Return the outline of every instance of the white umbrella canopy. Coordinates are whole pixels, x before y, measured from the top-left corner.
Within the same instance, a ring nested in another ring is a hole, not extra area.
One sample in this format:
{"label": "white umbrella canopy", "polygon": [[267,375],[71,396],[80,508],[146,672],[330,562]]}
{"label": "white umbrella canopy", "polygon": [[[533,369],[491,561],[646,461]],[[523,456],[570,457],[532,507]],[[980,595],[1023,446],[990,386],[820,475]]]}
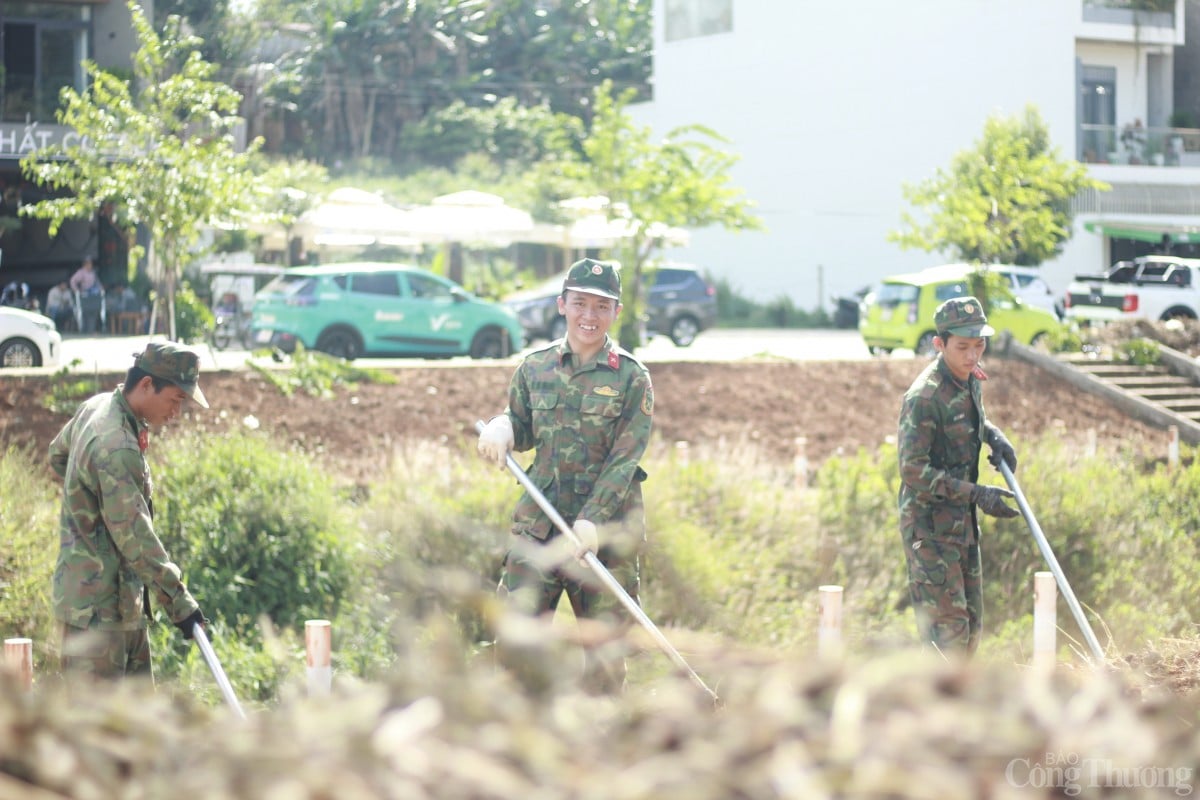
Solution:
{"label": "white umbrella canopy", "polygon": [[407,211],[390,205],[376,194],[351,187],[342,187],[334,190],[324,202],[300,216],[295,228],[296,233],[317,247],[334,248],[365,247],[374,244],[390,245],[401,247],[416,247],[421,243],[411,236]]}
{"label": "white umbrella canopy", "polygon": [[[519,241],[561,246],[575,249],[608,248],[617,246],[621,240],[631,237],[634,231],[630,220],[622,218],[610,218],[601,213],[591,213],[567,224],[537,223],[530,232],[519,237]],[[684,229],[666,226],[660,223],[653,223],[646,229],[650,238],[663,239],[666,246],[684,247],[690,243],[690,234]]]}
{"label": "white umbrella canopy", "polygon": [[470,245],[506,246],[514,241],[519,241],[535,227],[532,216],[526,211],[509,206],[498,195],[472,190],[467,190],[436,197],[428,206],[418,206],[407,211],[408,233],[417,240],[430,243],[442,243],[457,242]]}

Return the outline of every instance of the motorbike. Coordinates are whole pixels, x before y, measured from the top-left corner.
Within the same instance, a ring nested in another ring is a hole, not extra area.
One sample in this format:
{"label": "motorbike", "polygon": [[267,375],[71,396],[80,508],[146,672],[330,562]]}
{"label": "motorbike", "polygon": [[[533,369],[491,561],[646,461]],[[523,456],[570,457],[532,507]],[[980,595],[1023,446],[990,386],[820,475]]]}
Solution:
{"label": "motorbike", "polygon": [[230,303],[226,301],[230,298],[225,298],[213,309],[215,321],[211,336],[212,343],[218,350],[224,350],[236,343],[243,349],[250,349],[250,331],[251,315],[241,309],[235,295]]}

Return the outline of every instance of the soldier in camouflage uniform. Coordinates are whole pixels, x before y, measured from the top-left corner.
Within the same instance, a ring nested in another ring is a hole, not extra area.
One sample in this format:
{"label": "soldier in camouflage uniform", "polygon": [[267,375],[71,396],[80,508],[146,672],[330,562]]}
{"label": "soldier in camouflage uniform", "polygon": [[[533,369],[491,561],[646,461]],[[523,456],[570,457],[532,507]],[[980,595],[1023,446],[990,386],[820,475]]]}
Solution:
{"label": "soldier in camouflage uniform", "polygon": [[[593,551],[634,600],[638,597],[638,552],[645,535],[641,483],[647,476],[638,463],[649,442],[654,395],[646,367],[610,339],[607,333],[620,311],[621,281],[616,265],[585,259],[570,267],[557,305],[567,321],[566,337],[528,355],[511,379],[508,409],[488,423],[479,437],[479,453],[503,466],[507,452],[537,450],[528,476],[572,528],[584,546],[572,553],[555,527],[526,492],[514,511],[511,540],[499,589],[518,610],[535,615],[551,615],[565,590],[577,618],[601,621],[620,631],[629,624],[629,615],[579,559],[588,551]],[[625,666],[622,653],[606,654],[603,648],[586,648],[584,685],[590,692],[618,691],[624,684]],[[512,659],[505,659],[505,643],[497,641],[500,660],[515,667]],[[605,647],[621,648],[617,640]]]}
{"label": "soldier in camouflage uniform", "polygon": [[69,683],[83,676],[114,678],[137,675],[152,678],[148,632],[149,592],[186,638],[192,638],[193,624],[207,622],[182,580],[180,569],[171,561],[153,527],[152,480],[146,459],[149,427],[165,424],[178,416],[187,398],[209,407],[198,385],[198,357],[194,352],[172,342],[149,343],[115,391],[86,400],[49,446],[50,463],[65,485],[60,520],[60,551],[53,577],[52,598],[55,617],[62,625],[62,666]]}
{"label": "soldier in camouflage uniform", "polygon": [[935,311],[937,357],[912,384],[903,399],[899,423],[898,449],[900,470],[899,509],[901,533],[907,559],[910,593],[922,642],[931,643],[942,652],[955,651],[968,656],[978,647],[982,618],[982,578],[977,509],[1002,519],[1019,514],[1003,502],[1014,495],[1006,489],[979,484],[979,456],[984,442],[992,448],[988,461],[998,468],[1002,460],[1015,472],[1017,460],[1011,445],[1001,431],[985,417],[981,383],[986,377],[979,365],[988,337],[994,333],[977,298],[965,297],[945,301]]}

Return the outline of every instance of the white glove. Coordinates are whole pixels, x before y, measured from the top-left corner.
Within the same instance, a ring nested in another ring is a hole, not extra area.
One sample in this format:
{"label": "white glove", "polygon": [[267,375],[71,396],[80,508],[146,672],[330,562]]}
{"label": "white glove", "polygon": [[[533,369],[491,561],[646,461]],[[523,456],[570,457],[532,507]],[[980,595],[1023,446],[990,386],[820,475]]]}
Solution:
{"label": "white glove", "polygon": [[479,453],[486,458],[495,462],[502,470],[506,465],[506,457],[514,445],[514,434],[511,422],[507,414],[501,414],[491,419],[484,427],[479,436],[477,447]]}
{"label": "white glove", "polygon": [[596,553],[598,549],[598,536],[595,524],[587,520],[577,519],[572,527],[575,534],[579,541],[579,545],[573,555],[578,559],[583,559],[587,552]]}

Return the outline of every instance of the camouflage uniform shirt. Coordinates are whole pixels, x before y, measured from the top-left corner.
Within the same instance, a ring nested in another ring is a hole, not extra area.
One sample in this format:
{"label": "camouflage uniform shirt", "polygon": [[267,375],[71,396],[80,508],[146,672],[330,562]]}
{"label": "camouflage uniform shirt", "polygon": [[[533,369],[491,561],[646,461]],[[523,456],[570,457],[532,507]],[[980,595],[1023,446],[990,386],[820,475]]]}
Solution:
{"label": "camouflage uniform shirt", "polygon": [[955,379],[940,354],[917,378],[904,396],[900,418],[898,449],[900,473],[899,506],[901,534],[906,547],[920,539],[948,540],[960,544],[978,543],[979,530],[970,493],[978,478],[978,463],[986,421],[979,378],[971,375],[965,384]]}
{"label": "camouflage uniform shirt", "polygon": [[[652,424],[653,392],[648,371],[639,361],[607,338],[604,345],[593,359],[580,364],[564,338],[528,355],[514,374],[510,385],[508,414],[514,429],[514,450],[523,452],[536,447],[536,457],[527,475],[568,523],[584,518],[598,525],[617,519],[627,507],[633,485],[646,477],[638,463],[648,445]],[[525,492],[514,511],[513,531],[545,540],[552,532],[552,523]]]}
{"label": "camouflage uniform shirt", "polygon": [[51,586],[55,618],[72,626],[116,630],[135,630],[146,627],[148,610],[144,606],[144,586],[149,588],[172,621],[184,620],[199,607],[182,582],[180,569],[170,560],[152,525],[151,475],[143,452],[147,426],[136,418],[119,386],[112,394],[98,395],[85,402],[50,445],[50,463],[65,484],[60,521],[60,550]]}

